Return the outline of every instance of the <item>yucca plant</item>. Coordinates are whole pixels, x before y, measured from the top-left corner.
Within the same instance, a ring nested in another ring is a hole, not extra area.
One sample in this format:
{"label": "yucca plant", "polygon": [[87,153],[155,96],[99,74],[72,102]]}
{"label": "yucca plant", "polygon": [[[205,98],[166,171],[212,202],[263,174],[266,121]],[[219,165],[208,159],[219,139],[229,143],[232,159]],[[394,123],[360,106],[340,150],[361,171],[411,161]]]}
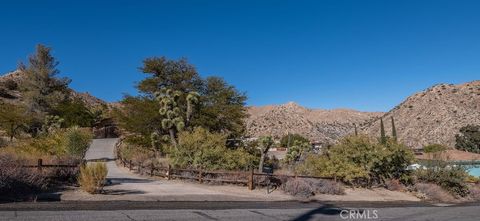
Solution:
{"label": "yucca plant", "polygon": [[180,102],[180,98],[185,97],[181,91],[164,88],[162,88],[155,94],[156,98],[160,104],[159,114],[164,118],[161,122],[161,125],[164,130],[168,131],[172,144],[176,147],[177,145],[176,136],[178,132],[183,131],[186,126],[188,126],[193,113],[194,105],[198,104],[199,100],[199,94],[196,92],[191,92],[186,95],[186,99],[187,109],[185,114],[182,110],[179,104]]}

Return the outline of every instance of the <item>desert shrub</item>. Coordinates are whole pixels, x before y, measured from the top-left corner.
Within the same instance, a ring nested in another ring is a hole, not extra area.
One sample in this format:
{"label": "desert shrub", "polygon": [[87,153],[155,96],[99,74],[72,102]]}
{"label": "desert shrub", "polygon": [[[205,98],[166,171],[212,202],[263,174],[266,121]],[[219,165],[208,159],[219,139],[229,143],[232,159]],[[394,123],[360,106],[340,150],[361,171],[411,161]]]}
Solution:
{"label": "desert shrub", "polygon": [[122,159],[127,160],[132,160],[132,162],[136,163],[145,161],[149,159],[152,159],[153,153],[147,149],[143,147],[137,145],[131,144],[127,142],[123,142],[120,146],[118,150],[118,154]]}
{"label": "desert shrub", "polygon": [[310,183],[303,179],[290,179],[280,187],[285,192],[296,197],[308,198],[314,195],[314,189]]}
{"label": "desert shrub", "polygon": [[445,151],[447,149],[446,146],[439,144],[431,144],[424,147],[424,152],[427,153],[432,153],[436,152]]}
{"label": "desert shrub", "polygon": [[18,85],[14,80],[10,79],[9,79],[4,82],[3,83],[4,87],[8,89],[9,90],[16,90],[18,89]]}
{"label": "desert shrub", "polygon": [[461,128],[460,130],[460,134],[456,134],[456,141],[455,148],[461,150],[476,153],[480,153],[480,125],[468,125],[466,126]]}
{"label": "desert shrub", "polygon": [[0,148],[5,147],[9,144],[8,143],[5,138],[4,138],[0,136]]}
{"label": "desert shrub", "polygon": [[283,191],[291,195],[298,197],[307,198],[316,194],[344,195],[345,194],[345,190],[342,185],[334,181],[321,179],[296,178],[292,178],[282,179],[280,178],[277,180],[283,184],[280,187]]}
{"label": "desert shrub", "polygon": [[369,186],[376,183],[383,183],[389,179],[399,179],[406,182],[410,179],[410,172],[405,168],[412,163],[413,157],[413,153],[405,146],[392,140],[388,140],[385,144],[381,144],[366,136],[350,136],[341,140],[340,143],[330,148],[322,155],[311,154],[304,162],[296,167],[298,173],[307,175],[338,178],[344,182],[354,185],[360,185]]}
{"label": "desert shrub", "polygon": [[51,133],[42,135],[38,137],[24,140],[18,143],[12,148],[15,153],[21,156],[41,158],[48,158],[49,156],[82,158],[90,143],[93,136],[89,130],[85,130],[75,127],[66,129],[56,130]]}
{"label": "desert shrub", "polygon": [[150,137],[137,135],[129,135],[125,137],[124,142],[130,144],[138,146],[142,146],[143,147],[148,148],[151,146],[151,142]]}
{"label": "desert shrub", "polygon": [[[80,171],[80,167],[58,167],[56,168],[48,168],[44,169],[44,172],[49,179],[49,183],[56,183],[61,182],[65,183],[70,183],[72,184],[77,182],[78,175]],[[82,159],[75,156],[63,156],[61,157],[55,157],[47,162],[46,163],[57,165],[79,165],[82,163]]]}
{"label": "desert shrub", "polygon": [[331,180],[319,179],[305,179],[312,187],[314,193],[317,194],[324,194],[337,195],[341,195],[345,194],[345,190],[342,185],[336,182]]}
{"label": "desert shrub", "polygon": [[0,97],[7,98],[9,98],[13,96],[9,94],[6,89],[2,88],[0,88]]}
{"label": "desert shrub", "polygon": [[205,179],[209,179],[208,181],[204,181],[204,183],[214,184],[218,184],[220,185],[225,183],[220,180],[244,181],[249,179],[248,178],[247,175],[240,173],[208,173],[204,174],[204,176]]}
{"label": "desert shrub", "polygon": [[435,201],[446,202],[451,202],[455,201],[455,198],[447,191],[443,189],[443,188],[436,184],[430,183],[416,183],[414,187],[416,191],[420,193],[429,200]]}
{"label": "desert shrub", "polygon": [[468,175],[465,180],[465,182],[470,183],[480,183],[480,177],[469,175]]}
{"label": "desert shrub", "polygon": [[21,159],[14,155],[10,153],[0,153],[0,195],[16,195],[25,194],[31,192],[35,192],[43,190],[48,186],[46,181],[46,177],[43,173],[39,173],[36,169],[26,168],[21,166],[27,164],[26,160]]}
{"label": "desert shrub", "polygon": [[84,130],[81,129],[77,127],[71,127],[73,128],[68,128],[64,134],[63,134],[65,145],[66,150],[69,155],[83,157],[83,156],[88,148],[93,137],[91,132]]}
{"label": "desert shrub", "polygon": [[92,194],[98,193],[102,191],[106,180],[106,178],[108,171],[105,163],[94,163],[83,166],[80,170],[79,181],[79,183],[80,187],[85,191]]}
{"label": "desert shrub", "polygon": [[[41,171],[39,171],[35,168],[26,168],[22,165],[34,165],[36,161],[26,158],[20,157],[11,153],[0,153],[0,196],[4,195],[17,196],[26,195],[43,191],[60,183],[72,183],[75,181],[78,174],[78,168],[45,168]],[[78,164],[78,159],[64,158],[52,159],[44,163],[53,164]]]}
{"label": "desert shrub", "polygon": [[406,188],[405,187],[398,179],[390,179],[392,180],[388,180],[385,184],[385,188],[391,191],[402,191]]}
{"label": "desert shrub", "polygon": [[283,147],[289,147],[293,145],[295,141],[299,142],[300,143],[308,143],[309,145],[310,141],[308,139],[299,134],[288,134],[284,136],[280,139],[280,146]]}
{"label": "desert shrub", "polygon": [[478,201],[480,200],[480,185],[478,184],[474,184],[476,185],[471,185],[469,188],[469,197],[471,200]]}
{"label": "desert shrub", "polygon": [[236,169],[245,169],[252,165],[252,161],[254,160],[254,156],[242,149],[235,149],[233,150],[226,147],[226,135],[218,133],[211,133],[205,129],[198,127],[191,132],[185,131],[180,133],[178,139],[179,141],[177,147],[173,149],[170,157],[173,165],[178,167],[185,168],[191,167],[194,168],[202,168],[206,170],[210,170],[227,169],[231,170]]}
{"label": "desert shrub", "polygon": [[255,167],[258,163],[258,157],[250,153],[247,150],[240,148],[232,150],[228,148],[225,154],[225,160],[224,164],[220,166],[221,168],[219,169],[234,170],[239,170],[237,169],[243,170]]}
{"label": "desert shrub", "polygon": [[458,166],[439,165],[437,166],[433,166],[426,169],[420,169],[415,172],[416,177],[419,182],[432,183],[436,184],[443,188],[455,196],[464,197],[468,195],[469,188],[465,181],[468,177],[468,173],[466,171],[464,167]]}

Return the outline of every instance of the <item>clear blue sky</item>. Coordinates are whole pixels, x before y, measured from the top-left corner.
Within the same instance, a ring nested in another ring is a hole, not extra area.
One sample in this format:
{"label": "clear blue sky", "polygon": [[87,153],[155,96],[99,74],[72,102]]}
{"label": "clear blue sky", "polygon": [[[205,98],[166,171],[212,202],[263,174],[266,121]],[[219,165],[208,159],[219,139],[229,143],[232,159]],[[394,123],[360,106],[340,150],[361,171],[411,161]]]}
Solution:
{"label": "clear blue sky", "polygon": [[480,1],[407,0],[391,1],[352,0],[310,1],[278,1],[103,1],[79,1],[72,3],[65,1],[13,1],[0,3],[0,73],[15,69],[18,62],[26,59],[38,42],[54,47],[54,55],[61,63],[59,67],[62,74],[73,79],[71,86],[80,91],[88,91],[92,94],[109,101],[119,100],[124,93],[135,94],[134,83],[145,77],[138,70],[143,59],[152,56],[165,56],[172,58],[187,57],[198,69],[203,76],[218,75],[249,95],[248,105],[278,104],[293,101],[310,108],[350,108],[369,111],[387,111],[413,93],[437,83],[460,83],[480,79]]}

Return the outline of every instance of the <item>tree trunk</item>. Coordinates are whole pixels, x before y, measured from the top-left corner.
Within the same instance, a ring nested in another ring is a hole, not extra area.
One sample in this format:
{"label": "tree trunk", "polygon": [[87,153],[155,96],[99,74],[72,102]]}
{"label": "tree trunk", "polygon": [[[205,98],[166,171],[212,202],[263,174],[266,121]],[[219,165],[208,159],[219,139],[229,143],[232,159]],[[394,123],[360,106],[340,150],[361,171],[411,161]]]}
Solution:
{"label": "tree trunk", "polygon": [[259,169],[258,167],[259,173],[261,173],[263,172],[263,167],[265,156],[265,155],[262,151],[261,156],[261,158],[259,164]]}
{"label": "tree trunk", "polygon": [[169,133],[170,135],[171,141],[175,148],[177,148],[177,143],[175,135],[175,133],[174,129],[169,129]]}
{"label": "tree trunk", "polygon": [[15,130],[16,130],[14,125],[12,124],[10,127],[10,142],[12,142],[15,135]]}

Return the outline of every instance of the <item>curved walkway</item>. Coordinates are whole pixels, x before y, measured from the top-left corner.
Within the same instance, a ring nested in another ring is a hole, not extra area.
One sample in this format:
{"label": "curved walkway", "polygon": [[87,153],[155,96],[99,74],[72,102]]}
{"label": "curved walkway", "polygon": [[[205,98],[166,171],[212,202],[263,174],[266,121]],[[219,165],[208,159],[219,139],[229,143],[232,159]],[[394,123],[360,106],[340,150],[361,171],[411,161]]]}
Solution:
{"label": "curved walkway", "polygon": [[171,201],[175,200],[196,201],[215,201],[272,200],[288,200],[293,198],[278,191],[271,194],[266,194],[266,192],[261,190],[248,191],[246,187],[234,186],[227,185],[221,186],[214,186],[174,180],[154,179],[150,177],[144,177],[133,173],[124,168],[117,165],[115,161],[114,148],[119,139],[94,139],[85,157],[86,161],[105,160],[107,165],[108,171],[107,177],[109,184],[104,188],[105,192],[104,194],[91,195],[78,190],[64,193],[61,200],[152,200]]}

